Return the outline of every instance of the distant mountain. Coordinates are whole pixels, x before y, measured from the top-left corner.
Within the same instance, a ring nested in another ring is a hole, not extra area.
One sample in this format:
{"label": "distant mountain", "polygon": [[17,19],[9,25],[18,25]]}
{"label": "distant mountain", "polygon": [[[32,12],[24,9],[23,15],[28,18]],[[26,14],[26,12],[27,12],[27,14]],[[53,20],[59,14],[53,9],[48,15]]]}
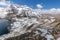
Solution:
{"label": "distant mountain", "polygon": [[[34,40],[32,39],[37,40],[55,40],[56,37],[56,39],[60,36],[55,37],[57,36],[56,35],[60,34],[60,30],[59,32],[60,28],[59,29],[60,25],[60,20],[58,21],[56,21],[56,17],[58,20],[60,18],[60,14],[42,14],[41,10],[39,9],[33,9],[25,5],[20,5],[8,2],[4,1],[2,1],[1,0],[0,5],[6,6],[7,7],[4,7],[0,8],[0,17],[1,19],[5,19],[10,20],[11,23],[10,24],[8,28],[8,29],[10,32],[8,34],[0,36],[0,40],[16,40],[14,39],[19,40],[26,40],[30,39]],[[7,4],[8,4],[9,5],[7,5]],[[49,26],[49,24],[50,24],[50,25]],[[52,25],[54,26],[51,26]],[[56,25],[58,26],[55,26]],[[57,27],[58,27],[58,28],[57,29]],[[57,31],[58,31],[58,32],[57,33]]]}
{"label": "distant mountain", "polygon": [[56,17],[54,18],[60,19],[60,14],[41,14],[42,16],[43,17],[47,18],[52,17]]}

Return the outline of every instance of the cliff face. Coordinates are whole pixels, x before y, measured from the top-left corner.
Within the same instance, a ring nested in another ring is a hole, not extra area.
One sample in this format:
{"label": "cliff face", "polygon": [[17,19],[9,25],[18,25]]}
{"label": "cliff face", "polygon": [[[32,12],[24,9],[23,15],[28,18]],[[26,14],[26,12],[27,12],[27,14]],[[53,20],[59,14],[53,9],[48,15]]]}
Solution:
{"label": "cliff face", "polygon": [[[1,11],[1,13],[2,16],[4,17],[1,17],[0,18],[7,19],[11,21],[11,23],[9,27],[8,26],[8,30],[11,31],[7,34],[3,34],[5,35],[0,36],[0,40],[59,40],[60,38],[60,30],[59,32],[60,28],[60,22],[55,20],[57,19],[53,17],[45,18],[39,13],[41,12],[37,10],[39,9],[36,10],[26,6],[21,6],[20,4],[20,6],[12,4],[13,5],[9,4],[11,5],[6,8],[4,9],[6,10]],[[4,13],[6,14],[2,14],[3,13]],[[6,16],[4,16],[4,15],[5,15]],[[56,25],[56,26],[55,27],[55,25]]]}

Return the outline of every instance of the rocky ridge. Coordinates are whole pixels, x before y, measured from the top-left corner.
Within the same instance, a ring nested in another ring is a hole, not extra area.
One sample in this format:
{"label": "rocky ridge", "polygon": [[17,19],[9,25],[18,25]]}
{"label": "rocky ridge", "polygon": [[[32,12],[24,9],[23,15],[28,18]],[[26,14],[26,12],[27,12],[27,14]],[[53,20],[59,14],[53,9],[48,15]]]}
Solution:
{"label": "rocky ridge", "polygon": [[[59,30],[60,30],[60,26],[59,25],[60,25],[60,22],[56,21],[56,18],[53,17],[51,17],[47,19],[42,18],[41,16],[43,16],[40,14],[40,11],[37,11],[38,9],[36,10],[26,6],[21,6],[21,5],[19,6],[18,5],[10,4],[10,6],[8,6],[7,8],[5,8],[5,10],[3,10],[3,13],[5,13],[5,14],[1,14],[2,16],[0,18],[3,18],[4,19],[4,18],[7,19],[11,21],[11,23],[10,26],[8,28],[9,31],[11,32],[7,34],[4,34],[4,35],[0,36],[0,40],[59,40],[60,39],[60,31]],[[55,25],[57,25],[55,26]],[[3,17],[2,16],[3,16]],[[55,23],[55,24],[54,24]]]}

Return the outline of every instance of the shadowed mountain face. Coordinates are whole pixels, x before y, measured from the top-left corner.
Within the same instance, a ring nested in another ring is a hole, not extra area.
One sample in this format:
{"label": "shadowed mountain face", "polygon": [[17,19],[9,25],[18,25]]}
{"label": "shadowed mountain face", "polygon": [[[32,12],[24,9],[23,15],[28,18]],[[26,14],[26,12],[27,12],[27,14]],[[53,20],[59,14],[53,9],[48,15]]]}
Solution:
{"label": "shadowed mountain face", "polygon": [[5,34],[9,32],[7,28],[9,24],[9,21],[5,19],[0,19],[0,35],[1,35]]}

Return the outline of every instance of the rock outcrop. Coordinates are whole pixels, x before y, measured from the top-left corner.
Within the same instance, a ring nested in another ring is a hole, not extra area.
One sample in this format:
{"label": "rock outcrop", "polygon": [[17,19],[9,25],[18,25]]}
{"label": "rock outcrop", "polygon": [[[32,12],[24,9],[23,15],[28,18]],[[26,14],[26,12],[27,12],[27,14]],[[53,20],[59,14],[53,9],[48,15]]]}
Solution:
{"label": "rock outcrop", "polygon": [[[60,22],[56,21],[57,20],[53,17],[52,19],[52,17],[45,19],[40,16],[42,16],[39,11],[37,11],[31,8],[23,6],[18,6],[13,4],[11,5],[7,8],[6,8],[5,12],[6,12],[5,16],[3,18],[10,20],[11,22],[10,27],[9,25],[8,30],[11,31],[7,34],[3,34],[5,35],[0,36],[0,40],[59,40],[60,38]],[[3,13],[4,13],[4,12],[3,11]],[[1,18],[2,18],[2,17],[1,16]],[[55,27],[55,25],[56,25],[56,26]]]}

